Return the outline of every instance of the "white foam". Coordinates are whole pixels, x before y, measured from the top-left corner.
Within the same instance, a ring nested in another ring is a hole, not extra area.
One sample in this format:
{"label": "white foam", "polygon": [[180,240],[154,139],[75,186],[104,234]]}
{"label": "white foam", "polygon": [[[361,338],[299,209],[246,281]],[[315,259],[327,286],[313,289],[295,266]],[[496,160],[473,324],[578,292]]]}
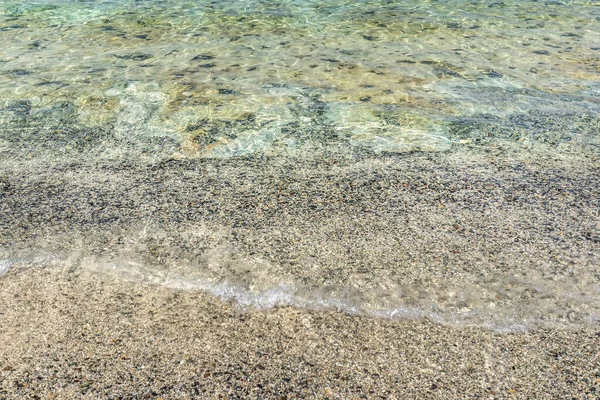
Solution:
{"label": "white foam", "polygon": [[242,287],[227,283],[214,283],[209,281],[199,280],[192,281],[179,278],[166,280],[160,283],[170,288],[184,290],[197,290],[205,292],[225,301],[234,301],[239,307],[265,310],[285,306],[297,307],[314,310],[334,310],[352,315],[369,315],[375,317],[387,319],[406,319],[413,320],[424,319],[446,325],[468,325],[479,326],[500,333],[513,333],[526,331],[535,327],[510,320],[495,322],[485,321],[485,318],[477,322],[478,313],[441,313],[424,309],[419,307],[397,307],[388,309],[366,310],[354,304],[349,300],[333,296],[328,297],[316,292],[309,296],[301,294],[297,288],[289,285],[280,285],[262,292],[255,293]]}
{"label": "white foam", "polygon": [[4,260],[0,260],[0,276],[6,274],[10,269],[14,263],[14,261],[9,259],[2,259]]}
{"label": "white foam", "polygon": [[[521,308],[513,309],[516,304],[512,303],[491,309],[475,303],[473,307],[441,307],[432,300],[413,301],[408,304],[403,301],[378,301],[373,297],[342,288],[304,286],[294,283],[293,278],[283,281],[275,279],[264,285],[253,285],[246,281],[231,280],[224,276],[200,276],[179,271],[171,269],[162,270],[147,266],[144,262],[124,259],[114,260],[107,260],[90,256],[77,259],[77,265],[85,270],[96,273],[113,275],[122,279],[167,287],[172,289],[190,291],[201,291],[224,301],[230,301],[242,309],[266,310],[281,307],[295,307],[318,311],[333,310],[352,315],[363,315],[387,319],[425,320],[445,325],[460,327],[470,326],[479,327],[501,333],[517,333],[542,327],[549,327],[570,329],[580,326],[598,325],[600,321],[594,299],[590,298],[574,298],[572,302],[579,307],[583,307],[577,319],[565,318],[561,308],[554,310],[538,304],[525,305]],[[32,263],[39,265],[72,265],[73,261],[49,256],[39,255],[28,260]],[[9,259],[0,259],[0,275],[4,274],[17,262],[15,258]],[[266,277],[262,276],[254,278],[261,280]],[[542,308],[536,312],[538,306]]]}
{"label": "white foam", "polygon": [[242,307],[251,307],[257,309],[270,309],[275,307],[288,306],[293,306],[312,309],[334,309],[351,314],[355,314],[359,313],[359,309],[344,300],[337,298],[328,298],[316,293],[308,298],[300,295],[294,286],[282,284],[264,291],[256,293],[245,288],[228,283],[214,283],[207,281],[200,280],[190,281],[182,279],[171,279],[164,282],[167,287],[186,290],[198,290],[206,292],[223,300],[232,300]]}

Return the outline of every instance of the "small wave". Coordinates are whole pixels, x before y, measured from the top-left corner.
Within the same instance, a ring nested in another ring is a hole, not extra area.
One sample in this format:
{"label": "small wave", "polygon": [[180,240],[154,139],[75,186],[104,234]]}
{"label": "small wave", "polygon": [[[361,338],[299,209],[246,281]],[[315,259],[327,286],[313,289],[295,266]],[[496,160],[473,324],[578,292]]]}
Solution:
{"label": "small wave", "polygon": [[371,305],[362,297],[341,288],[310,288],[295,284],[278,284],[255,291],[242,284],[236,284],[226,279],[206,279],[186,276],[170,273],[162,274],[136,263],[113,263],[107,264],[95,263],[86,265],[86,269],[101,273],[107,273],[127,280],[147,283],[166,287],[174,290],[199,291],[209,294],[223,301],[230,301],[243,310],[267,310],[279,307],[295,307],[318,311],[333,310],[352,315],[361,315],[387,319],[426,320],[445,325],[460,327],[479,327],[503,334],[522,332],[548,327],[567,329],[588,325],[596,325],[600,319],[595,315],[589,315],[577,321],[561,318],[560,313],[547,310],[546,315],[519,315],[505,309],[492,312],[481,307],[462,311],[443,309],[434,304],[396,305],[389,307],[378,305]]}
{"label": "small wave", "polygon": [[504,319],[498,316],[491,316],[475,311],[461,313],[455,312],[429,310],[423,307],[415,306],[405,306],[386,309],[370,309],[356,303],[351,299],[328,294],[318,290],[308,294],[300,288],[290,285],[281,285],[259,292],[254,292],[243,287],[225,282],[216,283],[202,280],[187,280],[183,278],[168,278],[159,283],[173,289],[181,290],[202,291],[225,301],[232,301],[244,310],[249,308],[263,310],[289,306],[313,310],[334,310],[352,315],[364,315],[386,319],[400,319],[415,320],[424,319],[445,325],[460,326],[477,326],[500,333],[512,333],[528,331],[541,325],[541,321],[518,321],[508,316]]}
{"label": "small wave", "polygon": [[[138,259],[125,257],[107,258],[73,252],[69,254],[49,253],[26,257],[0,259],[0,275],[5,273],[16,264],[38,268],[55,267],[70,273],[76,271],[113,277],[122,280],[164,287],[175,290],[204,292],[223,301],[229,301],[243,311],[252,310],[266,310],[282,307],[295,307],[318,311],[333,310],[351,315],[359,315],[385,319],[424,320],[455,327],[477,327],[504,334],[529,331],[541,328],[572,329],[598,325],[600,321],[596,296],[588,292],[588,296],[578,297],[566,290],[561,294],[556,287],[541,292],[540,296],[527,300],[515,298],[505,303],[495,303],[488,298],[475,295],[478,288],[494,292],[494,285],[486,285],[475,288],[462,287],[455,285],[448,286],[443,290],[472,295],[457,306],[453,303],[445,304],[433,295],[408,295],[399,291],[356,290],[347,287],[304,285],[293,279],[274,276],[270,272],[250,279],[233,274],[211,273],[204,270],[186,268],[178,265],[159,266],[148,264]],[[256,264],[263,268],[269,266]]]}

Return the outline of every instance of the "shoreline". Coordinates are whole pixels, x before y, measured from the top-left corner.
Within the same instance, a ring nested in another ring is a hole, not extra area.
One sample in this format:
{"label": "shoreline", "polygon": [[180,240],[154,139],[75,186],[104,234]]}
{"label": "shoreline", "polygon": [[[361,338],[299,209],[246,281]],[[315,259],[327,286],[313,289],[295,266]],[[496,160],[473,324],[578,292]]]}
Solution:
{"label": "shoreline", "polygon": [[596,291],[598,266],[600,262],[598,227],[600,204],[599,168],[593,160],[549,159],[511,153],[509,149],[499,156],[480,151],[378,156],[366,154],[360,160],[329,159],[249,158],[225,160],[168,161],[155,164],[123,165],[105,162],[72,164],[6,163],[0,166],[0,215],[0,259],[21,260],[26,264],[61,263],[71,269],[83,263],[164,284],[173,281],[254,306],[328,304],[373,315],[405,309],[438,310],[446,322],[456,314],[476,325],[516,325],[535,326],[539,320],[545,328],[589,324],[599,318],[600,304]]}
{"label": "shoreline", "polygon": [[423,2],[417,0],[364,2],[307,0],[258,2],[94,1],[37,0],[33,2],[0,2],[0,38],[4,44],[0,61],[0,399],[114,398],[157,399],[186,398],[396,398],[400,399],[513,398],[600,399],[600,82],[599,78],[600,9],[589,1]]}
{"label": "shoreline", "polygon": [[345,314],[333,311],[314,311],[283,307],[267,311],[245,311],[200,292],[175,290],[76,270],[72,272],[52,268],[12,270],[0,278],[3,289],[0,293],[0,398],[30,397],[36,395],[40,398],[116,398],[120,396],[142,398],[317,398],[444,398],[470,397],[493,398],[556,398],[571,395],[575,398],[593,398],[600,389],[598,328],[566,330],[541,329],[515,334],[501,334],[478,328],[456,328],[425,321],[390,320]]}

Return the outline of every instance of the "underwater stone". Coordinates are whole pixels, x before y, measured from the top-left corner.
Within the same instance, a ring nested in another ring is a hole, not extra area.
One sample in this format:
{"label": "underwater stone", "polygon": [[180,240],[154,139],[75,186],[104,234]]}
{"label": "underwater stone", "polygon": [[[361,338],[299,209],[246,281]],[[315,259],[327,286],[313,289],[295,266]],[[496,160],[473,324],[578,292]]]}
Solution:
{"label": "underwater stone", "polygon": [[488,77],[493,78],[502,78],[503,76],[503,75],[493,70],[490,70],[485,73]]}
{"label": "underwater stone", "polygon": [[438,77],[442,78],[446,76],[450,76],[463,79],[465,78],[462,75],[457,72],[452,70],[452,69],[442,66],[434,68],[434,71]]}
{"label": "underwater stone", "polygon": [[32,74],[32,72],[30,71],[25,70],[21,69],[16,69],[18,70],[13,70],[8,72],[17,76],[23,76]]}
{"label": "underwater stone", "polygon": [[198,55],[193,58],[192,61],[203,60],[210,60],[214,59],[214,56],[206,54],[200,54],[202,55]]}
{"label": "underwater stone", "polygon": [[222,88],[218,89],[218,93],[221,94],[231,95],[235,95],[237,93],[233,90],[231,89],[227,89]]}
{"label": "underwater stone", "polygon": [[133,53],[135,54],[115,55],[114,55],[116,58],[126,60],[141,61],[146,60],[153,57],[153,56],[149,54],[137,53]]}
{"label": "underwater stone", "polygon": [[0,31],[7,31],[13,29],[21,29],[25,28],[25,26],[19,25],[11,25],[13,26],[4,27],[0,28]]}

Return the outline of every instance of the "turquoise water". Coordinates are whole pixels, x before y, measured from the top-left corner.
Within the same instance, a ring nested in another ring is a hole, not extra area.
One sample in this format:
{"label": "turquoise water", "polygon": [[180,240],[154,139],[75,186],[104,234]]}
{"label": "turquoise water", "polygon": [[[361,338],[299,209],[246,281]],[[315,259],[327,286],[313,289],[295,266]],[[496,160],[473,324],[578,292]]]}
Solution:
{"label": "turquoise water", "polygon": [[[414,150],[437,151],[471,143],[473,137],[456,137],[451,128],[462,118],[480,117],[511,118],[533,111],[597,114],[598,110],[598,47],[600,32],[598,3],[586,1],[556,2],[520,1],[499,2],[429,1],[322,1],[226,2],[140,1],[74,2],[68,1],[2,2],[0,6],[0,37],[4,43],[1,56],[0,97],[6,101],[28,101],[33,109],[69,101],[75,123],[96,127],[113,123],[116,134],[133,139],[138,151],[152,139],[172,143],[172,148],[148,150],[184,158],[237,156],[256,152],[295,153],[307,147],[306,141],[286,134],[290,127],[342,136],[354,146],[363,146],[378,151],[405,152]],[[554,138],[557,147],[572,147],[597,153],[597,137]],[[527,133],[517,132],[525,141],[532,141]]]}
{"label": "turquoise water", "polygon": [[[0,1],[0,181],[5,207],[0,250],[0,274],[19,265],[74,265],[181,288],[205,290],[240,304],[266,308],[278,305],[332,308],[386,317],[422,317],[510,329],[548,324],[597,323],[599,316],[597,179],[600,151],[600,3],[596,1],[189,1]],[[408,189],[436,187],[440,194]],[[516,238],[526,245],[495,243]]]}

